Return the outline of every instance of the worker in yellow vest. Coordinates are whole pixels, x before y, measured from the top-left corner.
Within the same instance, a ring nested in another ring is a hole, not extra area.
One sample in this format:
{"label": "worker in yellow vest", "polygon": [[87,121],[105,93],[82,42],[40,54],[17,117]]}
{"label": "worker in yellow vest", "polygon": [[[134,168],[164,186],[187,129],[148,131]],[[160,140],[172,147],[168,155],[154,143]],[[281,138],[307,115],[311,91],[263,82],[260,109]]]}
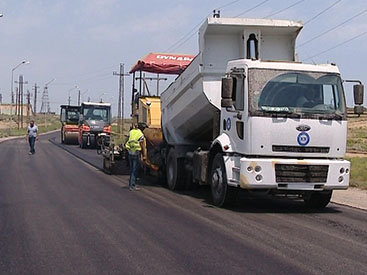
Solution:
{"label": "worker in yellow vest", "polygon": [[139,162],[141,154],[143,159],[144,161],[145,157],[145,156],[140,153],[142,153],[144,144],[144,135],[142,131],[138,128],[138,124],[134,122],[134,127],[130,130],[129,134],[129,138],[125,146],[125,147],[128,151],[128,154],[130,170],[129,189],[130,191],[135,190],[139,190],[139,189],[136,185],[136,174],[138,170]]}

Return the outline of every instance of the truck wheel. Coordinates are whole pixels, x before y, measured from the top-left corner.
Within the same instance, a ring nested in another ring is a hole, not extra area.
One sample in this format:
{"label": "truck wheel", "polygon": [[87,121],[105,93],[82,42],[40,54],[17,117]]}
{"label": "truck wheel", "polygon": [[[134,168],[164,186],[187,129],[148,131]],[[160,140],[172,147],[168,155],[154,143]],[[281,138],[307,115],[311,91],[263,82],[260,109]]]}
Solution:
{"label": "truck wheel", "polygon": [[221,153],[217,153],[213,160],[209,177],[213,202],[214,205],[220,207],[231,204],[235,202],[238,191],[238,189],[227,185],[227,178],[224,161],[223,160],[223,156]]}
{"label": "truck wheel", "polygon": [[313,209],[322,209],[326,207],[330,201],[332,196],[332,191],[321,191],[323,192],[313,191],[315,192],[306,193],[303,198],[305,203],[306,207]]}
{"label": "truck wheel", "polygon": [[184,159],[178,158],[177,159],[175,151],[172,147],[168,152],[167,160],[166,175],[168,188],[172,190],[179,190],[184,188],[185,181],[184,180]]}
{"label": "truck wheel", "polygon": [[61,142],[63,145],[64,142],[63,131],[61,131]]}

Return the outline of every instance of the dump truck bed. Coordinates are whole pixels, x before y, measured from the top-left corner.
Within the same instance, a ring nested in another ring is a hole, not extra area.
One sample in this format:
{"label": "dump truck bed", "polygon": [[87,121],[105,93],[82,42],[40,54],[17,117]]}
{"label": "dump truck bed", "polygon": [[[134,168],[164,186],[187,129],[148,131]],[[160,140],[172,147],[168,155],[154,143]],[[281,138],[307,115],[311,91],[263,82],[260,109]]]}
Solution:
{"label": "dump truck bed", "polygon": [[256,54],[259,60],[295,61],[295,40],[302,27],[301,23],[285,20],[254,19],[236,18],[208,18],[199,30],[199,53],[182,74],[161,94],[162,122],[162,127],[165,139],[170,145],[193,145],[212,141],[217,131],[215,128],[219,121],[219,117],[221,94],[221,79],[225,74],[228,61],[248,58],[249,48],[249,40],[252,36],[261,46]]}

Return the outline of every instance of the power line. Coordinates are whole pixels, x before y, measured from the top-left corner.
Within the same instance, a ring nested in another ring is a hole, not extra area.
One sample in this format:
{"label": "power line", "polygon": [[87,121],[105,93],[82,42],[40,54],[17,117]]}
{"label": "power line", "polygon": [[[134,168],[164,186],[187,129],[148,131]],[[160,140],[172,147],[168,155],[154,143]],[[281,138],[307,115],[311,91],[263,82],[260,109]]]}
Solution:
{"label": "power line", "polygon": [[305,22],[303,23],[303,27],[304,26],[318,17],[324,13],[329,10],[343,0],[339,0],[337,1],[328,7],[317,14]]}
{"label": "power line", "polygon": [[[199,22],[186,34],[180,39],[173,44],[168,48],[164,51],[167,52],[172,51],[180,47],[184,44],[196,33],[197,29],[203,22],[203,20],[209,16],[210,16],[211,13],[209,13],[206,17]],[[227,3],[219,7],[215,8],[215,10],[217,10],[225,8],[234,4],[240,1],[241,0],[236,0]],[[192,33],[193,32],[195,33]]]}
{"label": "power line", "polygon": [[230,2],[221,6],[215,9],[217,10],[225,8],[234,4],[242,0],[236,0],[231,2]]}
{"label": "power line", "polygon": [[[202,24],[203,20],[202,20],[197,24],[186,34],[180,39],[168,48],[166,48],[168,49],[164,51],[167,52],[168,52],[175,49],[179,47],[180,46],[176,47],[176,46],[183,41],[184,41],[185,44],[186,40],[185,40],[188,35],[189,35],[189,38],[191,38],[193,34],[192,35],[193,30],[195,35],[196,31],[196,29]],[[208,16],[210,15],[209,13]]]}
{"label": "power line", "polygon": [[302,2],[304,2],[304,0],[300,0],[291,5],[278,11],[268,15],[264,17],[263,18],[263,19],[268,18],[272,16],[276,15],[285,11],[301,3]]}
{"label": "power line", "polygon": [[360,16],[366,12],[367,12],[367,9],[355,15],[341,23],[336,26],[332,27],[332,28],[327,30],[320,34],[304,42],[297,46],[297,48],[299,48],[309,43],[318,38],[319,38],[324,35],[340,27],[352,20]]}
{"label": "power line", "polygon": [[270,0],[266,0],[264,1],[263,1],[253,7],[248,9],[243,12],[242,12],[234,17],[238,17],[241,16],[253,10],[269,1]]}
{"label": "power line", "polygon": [[334,49],[339,47],[358,38],[367,34],[367,31],[366,31],[362,33],[349,39],[334,46],[326,50],[320,52],[303,60],[304,61],[308,60],[323,54],[329,51],[334,50]]}
{"label": "power line", "polygon": [[[79,74],[73,75],[72,77],[79,77],[88,76],[96,74],[97,74],[101,73],[99,72],[108,71],[106,70],[111,71],[109,70],[115,67],[115,65],[113,65],[111,66],[92,71]],[[71,78],[68,76],[59,76],[58,79],[69,78]]]}

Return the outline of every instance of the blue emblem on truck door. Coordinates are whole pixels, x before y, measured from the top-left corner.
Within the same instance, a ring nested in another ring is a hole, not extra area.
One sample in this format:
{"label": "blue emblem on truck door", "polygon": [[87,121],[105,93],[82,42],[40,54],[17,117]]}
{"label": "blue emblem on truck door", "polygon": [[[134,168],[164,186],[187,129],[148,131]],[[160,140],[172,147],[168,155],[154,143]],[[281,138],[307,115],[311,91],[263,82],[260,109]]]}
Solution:
{"label": "blue emblem on truck door", "polygon": [[227,118],[227,130],[229,131],[231,128],[231,119],[229,118]]}
{"label": "blue emblem on truck door", "polygon": [[302,132],[298,135],[297,140],[298,144],[302,146],[306,146],[309,142],[310,141],[310,137],[308,133],[304,132]]}

